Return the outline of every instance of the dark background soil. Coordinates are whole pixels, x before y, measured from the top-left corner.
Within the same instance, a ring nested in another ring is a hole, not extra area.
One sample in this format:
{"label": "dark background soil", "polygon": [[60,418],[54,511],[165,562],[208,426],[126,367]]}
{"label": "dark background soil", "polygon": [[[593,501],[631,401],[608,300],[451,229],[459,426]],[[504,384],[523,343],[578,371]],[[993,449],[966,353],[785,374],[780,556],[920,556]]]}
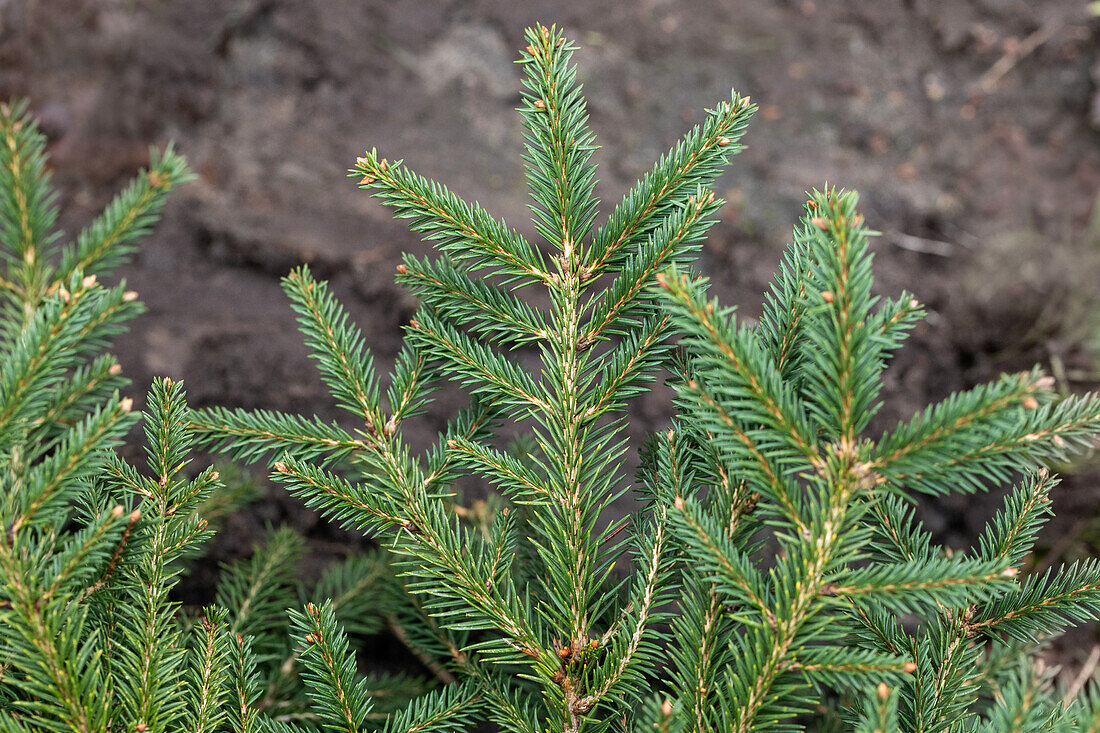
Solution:
{"label": "dark background soil", "polygon": [[[728,202],[706,245],[703,266],[721,299],[753,318],[808,188],[832,183],[860,190],[867,220],[883,234],[875,243],[879,292],[912,291],[931,311],[891,369],[880,427],[958,389],[1039,362],[1057,374],[1064,389],[1086,390],[1094,365],[1083,345],[1087,312],[1100,308],[1100,239],[1088,227],[1100,185],[1097,25],[1082,2],[1008,0],[851,2],[844,0],[729,0],[384,2],[373,0],[98,0],[0,0],[0,97],[27,96],[47,133],[67,231],[75,234],[148,159],[148,147],[175,140],[199,176],[170,203],[162,223],[124,275],[150,309],[117,348],[137,398],[155,374],[185,379],[192,404],[261,407],[342,419],[312,368],[277,280],[293,266],[308,261],[355,315],[381,365],[392,359],[415,303],[392,282],[401,251],[426,252],[425,246],[344,176],[358,153],[373,146],[505,218],[533,241],[520,160],[516,55],[524,27],[537,21],[561,24],[582,48],[575,56],[599,140],[601,196],[611,203],[732,86],[762,105],[740,155],[718,189]],[[1068,478],[1055,500],[1059,517],[1042,540],[1050,560],[1093,551],[1100,472],[1084,467]],[[246,552],[265,522],[289,522],[307,533],[319,548],[352,539],[270,488],[264,500],[232,519],[214,547],[218,560]],[[959,496],[928,506],[926,520],[951,546],[965,546],[997,504],[992,498]],[[668,393],[660,390],[638,404],[631,426],[640,437],[668,420]],[[461,396],[451,391],[411,437],[423,443]]]}

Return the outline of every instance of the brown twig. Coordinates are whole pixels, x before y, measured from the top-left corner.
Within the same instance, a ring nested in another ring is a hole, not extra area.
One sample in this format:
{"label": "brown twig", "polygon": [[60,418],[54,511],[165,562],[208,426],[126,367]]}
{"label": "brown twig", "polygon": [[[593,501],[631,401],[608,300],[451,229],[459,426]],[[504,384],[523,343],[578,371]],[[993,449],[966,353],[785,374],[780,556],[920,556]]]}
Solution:
{"label": "brown twig", "polygon": [[1000,82],[1018,63],[1049,41],[1066,26],[1064,17],[1056,17],[1045,22],[1041,26],[1018,43],[1011,45],[1004,53],[973,85],[971,97],[984,96],[993,93]]}
{"label": "brown twig", "polygon": [[1081,669],[1070,685],[1062,699],[1067,706],[1075,700],[1082,689],[1087,682],[1092,679],[1094,673],[1100,661],[1100,643],[1093,646],[1086,660]]}

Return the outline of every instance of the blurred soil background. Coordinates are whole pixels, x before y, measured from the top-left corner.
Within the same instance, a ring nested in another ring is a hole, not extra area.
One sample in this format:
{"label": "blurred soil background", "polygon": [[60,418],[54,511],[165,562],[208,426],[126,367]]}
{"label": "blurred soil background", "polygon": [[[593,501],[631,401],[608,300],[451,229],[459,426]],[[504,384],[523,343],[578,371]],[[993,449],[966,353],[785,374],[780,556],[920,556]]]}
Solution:
{"label": "blurred soil background", "polygon": [[[345,177],[357,154],[370,146],[488,208],[534,241],[520,159],[517,52],[525,25],[557,22],[582,48],[575,55],[599,142],[600,192],[607,209],[688,128],[734,87],[761,105],[742,152],[718,188],[728,202],[704,249],[703,266],[721,299],[752,319],[801,209],[804,189],[829,183],[860,190],[866,219],[883,234],[875,242],[878,292],[911,291],[931,312],[890,368],[880,429],[951,392],[1039,362],[1072,392],[1095,387],[1096,364],[1087,342],[1100,336],[1100,225],[1096,216],[1100,174],[1100,28],[1087,3],[1070,0],[784,0],[623,0],[393,2],[388,0],[0,0],[0,98],[27,96],[46,133],[66,231],[75,235],[148,160],[148,147],[175,140],[199,178],[174,196],[158,229],[123,275],[150,308],[116,348],[139,399],[154,374],[184,379],[192,404],[276,409],[344,420],[309,361],[278,279],[299,263],[309,263],[356,317],[381,366],[392,360],[415,303],[393,283],[401,251],[428,252],[424,244]],[[1039,564],[1074,559],[1100,549],[1100,469],[1085,463],[1067,477],[1054,500],[1057,517],[1043,537]],[[230,519],[213,548],[216,561],[246,554],[267,523],[289,523],[305,533],[320,556],[361,543],[268,486],[263,499]],[[998,496],[956,496],[925,506],[924,519],[950,546],[965,548],[998,505]],[[668,423],[670,393],[662,388],[637,404],[631,425],[639,437]],[[422,445],[464,396],[450,389],[411,434]],[[1072,667],[1082,660],[1095,639],[1089,630],[1058,657]],[[188,586],[200,601],[215,570],[211,563]]]}

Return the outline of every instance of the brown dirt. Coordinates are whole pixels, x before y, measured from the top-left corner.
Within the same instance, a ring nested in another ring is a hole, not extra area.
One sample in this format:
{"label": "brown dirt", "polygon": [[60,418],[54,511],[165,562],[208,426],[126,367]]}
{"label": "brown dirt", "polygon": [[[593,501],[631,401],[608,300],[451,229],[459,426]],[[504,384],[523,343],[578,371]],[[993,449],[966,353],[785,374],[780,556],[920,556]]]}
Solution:
{"label": "brown dirt", "polygon": [[[0,96],[28,96],[46,131],[69,233],[86,223],[147,159],[147,147],[174,139],[200,177],[173,200],[159,229],[124,275],[151,309],[118,348],[137,392],[159,373],[185,379],[193,404],[261,407],[339,417],[307,358],[277,279],[298,263],[309,262],[356,316],[382,365],[393,357],[414,303],[392,283],[401,251],[426,252],[424,245],[345,178],[345,171],[363,147],[372,147],[478,201],[532,238],[520,163],[516,53],[525,24],[558,22],[583,48],[576,55],[599,140],[601,195],[610,203],[732,85],[762,105],[742,153],[719,188],[729,202],[705,249],[704,266],[721,298],[753,317],[808,187],[832,183],[861,190],[866,217],[884,235],[876,241],[878,288],[885,295],[909,288],[932,311],[890,371],[883,425],[955,390],[1035,362],[1062,365],[1073,389],[1086,387],[1089,361],[1071,324],[1100,290],[1100,246],[1083,234],[1100,185],[1096,26],[1079,2],[1007,0],[864,2],[817,0],[569,1],[547,4],[511,0],[420,3],[344,0],[142,1],[0,0]],[[215,550],[219,558],[244,552],[264,522],[289,521],[319,540],[349,540],[282,495],[274,493],[251,513],[236,517]],[[960,547],[995,506],[987,497],[955,497],[925,512],[932,527]],[[1061,515],[1050,536],[1082,529],[1100,497],[1100,475],[1092,471],[1071,478],[1055,503]],[[659,392],[640,403],[634,419],[639,435],[668,420],[667,393]],[[422,443],[438,423],[430,416],[413,437]],[[455,406],[444,395],[436,415]]]}

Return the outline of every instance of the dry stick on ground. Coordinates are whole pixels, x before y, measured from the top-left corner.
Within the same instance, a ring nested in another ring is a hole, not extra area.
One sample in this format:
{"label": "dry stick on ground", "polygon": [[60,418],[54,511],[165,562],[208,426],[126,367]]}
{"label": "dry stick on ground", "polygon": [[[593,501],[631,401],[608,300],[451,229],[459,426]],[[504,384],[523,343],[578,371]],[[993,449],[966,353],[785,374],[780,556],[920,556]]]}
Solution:
{"label": "dry stick on ground", "polygon": [[970,96],[975,97],[985,96],[994,92],[1002,79],[1021,61],[1053,38],[1067,26],[1065,17],[1058,16],[1047,21],[1017,44],[1013,44],[974,84]]}
{"label": "dry stick on ground", "polygon": [[1070,685],[1063,698],[1064,703],[1068,705],[1075,700],[1087,682],[1091,680],[1098,664],[1100,664],[1100,644],[1094,644],[1089,655],[1078,674]]}

